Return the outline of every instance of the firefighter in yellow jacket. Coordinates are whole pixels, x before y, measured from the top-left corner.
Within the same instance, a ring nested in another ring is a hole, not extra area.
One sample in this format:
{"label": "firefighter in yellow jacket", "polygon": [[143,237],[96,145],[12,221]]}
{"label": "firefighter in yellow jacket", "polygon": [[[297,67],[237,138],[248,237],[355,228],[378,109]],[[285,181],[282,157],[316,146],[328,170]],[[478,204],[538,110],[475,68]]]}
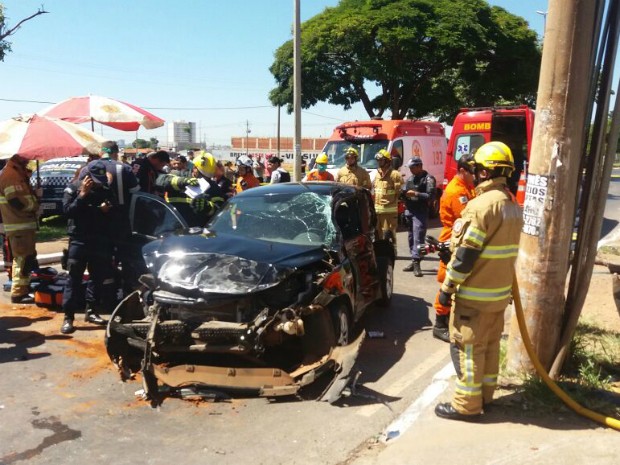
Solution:
{"label": "firefighter in yellow jacket", "polygon": [[345,152],[345,157],[346,165],[341,168],[337,173],[335,180],[336,182],[363,187],[370,190],[372,187],[370,176],[364,168],[358,165],[358,151],[353,147],[348,147]]}
{"label": "firefighter in yellow jacket", "polygon": [[435,413],[442,418],[462,420],[476,420],[492,400],[498,377],[500,340],[504,324],[504,312],[511,299],[511,292],[522,224],[522,211],[509,192],[507,181],[514,170],[514,160],[509,147],[500,142],[489,142],[480,147],[474,155],[476,197],[470,201],[453,227],[451,241],[452,255],[440,293],[439,300],[442,305],[449,305],[454,295],[454,305],[450,320],[450,335],[451,351],[457,374],[456,389],[451,403],[441,403],[436,406]]}
{"label": "firefighter in yellow jacket", "polygon": [[392,168],[392,161],[390,152],[382,148],[375,156],[379,166],[373,185],[375,198],[375,208],[377,216],[377,224],[376,237],[379,239],[384,239],[387,231],[391,231],[394,242],[396,242],[396,232],[398,224],[398,204],[401,188],[403,181],[401,174]]}
{"label": "firefighter in yellow jacket", "polygon": [[13,278],[11,290],[11,303],[33,303],[33,299],[29,295],[30,272],[37,267],[35,240],[39,202],[37,197],[29,182],[29,174],[27,168],[27,160],[18,155],[13,155],[7,163],[0,176],[0,210],[4,223],[5,233],[8,238],[13,254]]}

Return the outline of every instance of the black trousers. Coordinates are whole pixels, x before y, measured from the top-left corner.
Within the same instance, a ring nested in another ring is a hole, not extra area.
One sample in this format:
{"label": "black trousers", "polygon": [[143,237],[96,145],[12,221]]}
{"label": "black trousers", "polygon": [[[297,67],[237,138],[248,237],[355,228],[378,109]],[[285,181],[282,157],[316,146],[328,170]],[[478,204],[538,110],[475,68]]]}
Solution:
{"label": "black trousers", "polygon": [[96,312],[111,313],[116,305],[116,294],[115,275],[113,265],[113,246],[111,241],[104,239],[89,241],[84,241],[71,238],[69,243],[67,264],[68,280],[63,293],[63,309],[66,317],[73,318],[75,313],[84,311],[85,295],[85,286],[82,285],[84,273],[87,268],[93,285],[94,297],[93,307]]}

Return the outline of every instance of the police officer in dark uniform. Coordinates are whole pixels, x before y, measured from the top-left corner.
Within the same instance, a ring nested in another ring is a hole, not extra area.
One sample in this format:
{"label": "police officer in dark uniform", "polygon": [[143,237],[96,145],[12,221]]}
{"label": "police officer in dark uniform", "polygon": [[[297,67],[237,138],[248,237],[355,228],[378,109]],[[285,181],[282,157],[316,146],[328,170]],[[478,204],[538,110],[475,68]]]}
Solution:
{"label": "police officer in dark uniform", "polygon": [[83,179],[72,182],[65,190],[63,198],[63,210],[68,218],[68,228],[69,242],[67,266],[69,277],[63,293],[63,308],[65,315],[61,330],[62,334],[71,334],[75,329],[73,324],[75,313],[84,307],[84,289],[82,282],[84,272],[87,267],[94,286],[96,299],[93,309],[85,312],[85,321],[97,324],[106,324],[105,320],[97,314],[101,311],[111,312],[116,304],[116,296],[113,263],[113,247],[112,232],[116,227],[113,211],[118,208],[117,199],[110,188],[104,162],[97,160],[88,164],[83,171]]}
{"label": "police officer in dark uniform", "polygon": [[404,200],[406,209],[404,214],[405,220],[409,227],[408,232],[408,241],[412,257],[412,263],[403,269],[404,272],[413,271],[416,277],[422,277],[423,275],[420,267],[421,257],[418,250],[419,245],[424,244],[427,228],[429,213],[429,204],[434,199],[436,188],[436,182],[435,178],[423,169],[423,163],[421,157],[415,156],[408,161],[407,165],[410,169],[411,175],[404,184],[401,189],[401,199]]}
{"label": "police officer in dark uniform", "polygon": [[129,215],[129,209],[132,194],[140,190],[140,185],[130,166],[118,160],[119,150],[117,143],[113,141],[107,141],[102,144],[101,153],[101,159],[105,164],[110,182],[110,188],[116,197],[119,207],[113,211],[114,220],[118,227],[113,232],[113,238],[115,249],[116,262],[121,265],[121,281],[124,297],[138,287],[138,277],[144,273],[140,251],[131,245],[131,229]]}
{"label": "police officer in dark uniform", "polygon": [[167,174],[167,170],[170,162],[170,157],[168,151],[160,150],[155,152],[150,152],[145,159],[135,160],[132,165],[133,173],[137,177],[141,191],[164,197],[164,190],[156,184],[156,180],[160,174]]}

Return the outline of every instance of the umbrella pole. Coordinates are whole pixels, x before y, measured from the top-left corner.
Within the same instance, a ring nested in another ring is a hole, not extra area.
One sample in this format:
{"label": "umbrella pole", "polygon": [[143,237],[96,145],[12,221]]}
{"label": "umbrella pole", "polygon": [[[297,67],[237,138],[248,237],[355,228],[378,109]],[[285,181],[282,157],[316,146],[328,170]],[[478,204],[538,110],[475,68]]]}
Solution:
{"label": "umbrella pole", "polygon": [[91,131],[94,132],[94,118],[91,117]]}
{"label": "umbrella pole", "polygon": [[36,175],[37,189],[40,189],[41,187],[41,181],[39,165],[39,161],[37,158],[36,163]]}

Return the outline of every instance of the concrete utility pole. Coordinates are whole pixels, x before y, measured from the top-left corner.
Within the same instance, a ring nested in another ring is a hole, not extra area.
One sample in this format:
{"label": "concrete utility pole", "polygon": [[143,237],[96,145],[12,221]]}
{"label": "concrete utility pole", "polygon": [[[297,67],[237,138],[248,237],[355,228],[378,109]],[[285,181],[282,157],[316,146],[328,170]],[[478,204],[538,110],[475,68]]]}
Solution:
{"label": "concrete utility pole", "polygon": [[249,140],[249,134],[251,131],[249,127],[249,122],[250,121],[246,120],[246,128],[245,133],[246,131],[245,141],[246,155],[250,154],[249,153],[249,144],[248,146]]}
{"label": "concrete utility pole", "polygon": [[[590,86],[592,74],[592,53],[595,34],[596,2],[585,0],[550,0],[549,4],[536,109],[536,116],[524,207],[524,226],[521,237],[517,271],[528,330],[536,351],[543,365],[548,369],[558,348],[565,298],[564,294],[568,268],[581,154],[583,148]],[[517,324],[514,320],[511,326],[508,350],[508,370],[517,371],[534,371],[522,343]]]}
{"label": "concrete utility pole", "polygon": [[293,181],[301,181],[301,138],[301,68],[300,45],[300,0],[294,0],[294,80],[294,166]]}

